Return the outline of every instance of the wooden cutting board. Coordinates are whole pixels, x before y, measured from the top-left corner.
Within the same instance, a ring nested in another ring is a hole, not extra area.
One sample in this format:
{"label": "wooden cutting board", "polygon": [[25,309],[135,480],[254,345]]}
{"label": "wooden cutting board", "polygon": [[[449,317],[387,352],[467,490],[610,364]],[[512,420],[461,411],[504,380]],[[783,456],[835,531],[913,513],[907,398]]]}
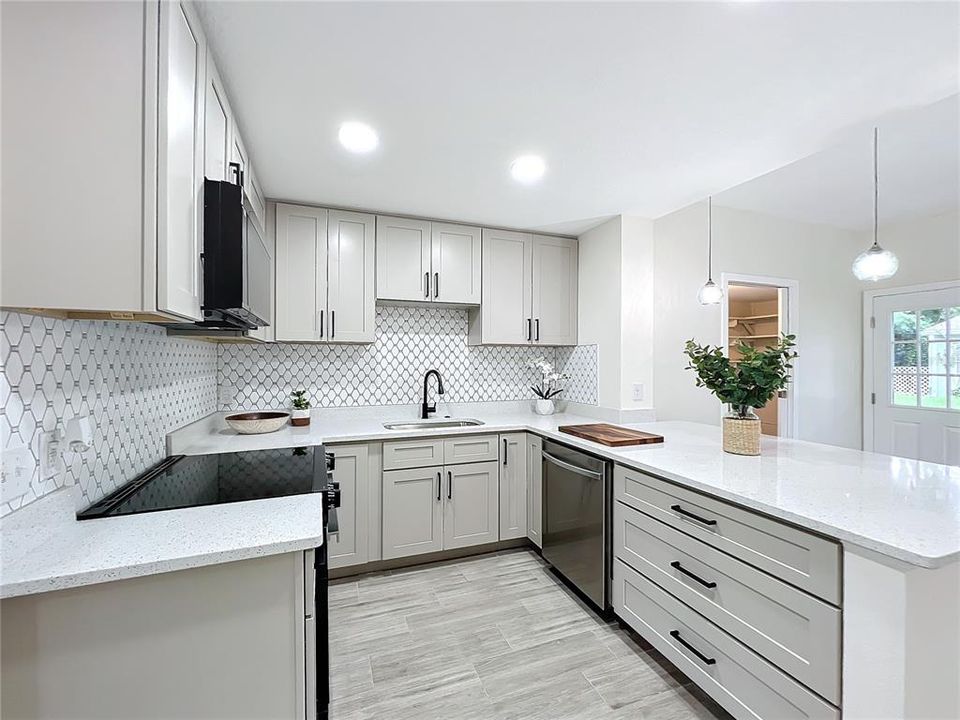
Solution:
{"label": "wooden cutting board", "polygon": [[663,436],[617,426],[605,423],[559,426],[558,431],[609,446],[614,447],[659,443],[664,441]]}

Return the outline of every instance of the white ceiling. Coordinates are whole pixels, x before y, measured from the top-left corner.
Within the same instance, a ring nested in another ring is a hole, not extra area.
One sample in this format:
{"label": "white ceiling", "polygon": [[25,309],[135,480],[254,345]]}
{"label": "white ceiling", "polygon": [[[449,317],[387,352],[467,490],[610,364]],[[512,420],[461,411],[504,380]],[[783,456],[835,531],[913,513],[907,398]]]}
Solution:
{"label": "white ceiling", "polygon": [[[201,2],[200,12],[264,190],[270,197],[560,232],[578,232],[617,212],[654,218],[829,146],[840,131],[901,107],[929,103],[958,92],[958,4],[937,2],[493,3],[415,3],[223,2]],[[368,157],[351,156],[336,143],[337,126],[348,118],[368,122],[380,131],[381,147]],[[542,183],[518,186],[509,176],[509,163],[516,155],[541,153],[549,165]]]}
{"label": "white ceiling", "polygon": [[[806,222],[867,231],[873,224],[873,165],[872,128],[866,125],[850,133],[847,140],[715,196],[715,204]],[[960,96],[954,95],[930,106],[898,112],[878,120],[879,137],[879,220],[883,224],[955,210],[960,199]]]}

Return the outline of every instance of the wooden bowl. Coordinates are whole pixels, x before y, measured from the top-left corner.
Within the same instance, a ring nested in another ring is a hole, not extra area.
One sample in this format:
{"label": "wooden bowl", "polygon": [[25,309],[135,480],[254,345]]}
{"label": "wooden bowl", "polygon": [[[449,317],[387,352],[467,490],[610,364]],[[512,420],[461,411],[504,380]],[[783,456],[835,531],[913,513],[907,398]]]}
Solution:
{"label": "wooden bowl", "polygon": [[226,422],[232,429],[241,434],[260,434],[274,432],[286,424],[290,416],[288,412],[274,411],[259,411],[234,414],[225,417]]}

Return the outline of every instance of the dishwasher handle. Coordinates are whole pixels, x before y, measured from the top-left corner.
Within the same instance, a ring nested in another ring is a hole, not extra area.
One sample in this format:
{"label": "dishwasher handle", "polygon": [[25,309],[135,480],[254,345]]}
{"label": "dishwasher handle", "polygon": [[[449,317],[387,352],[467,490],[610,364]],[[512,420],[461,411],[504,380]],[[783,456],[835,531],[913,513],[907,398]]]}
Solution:
{"label": "dishwasher handle", "polygon": [[589,477],[598,480],[602,480],[604,475],[603,471],[595,471],[572,464],[560,459],[546,451],[542,451],[542,457],[549,462],[579,475]]}

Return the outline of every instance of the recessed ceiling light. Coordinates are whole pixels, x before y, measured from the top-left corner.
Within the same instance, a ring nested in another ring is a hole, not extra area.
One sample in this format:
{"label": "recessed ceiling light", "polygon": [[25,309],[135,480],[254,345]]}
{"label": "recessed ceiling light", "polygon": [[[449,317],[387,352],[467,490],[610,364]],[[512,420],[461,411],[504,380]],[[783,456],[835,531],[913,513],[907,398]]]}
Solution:
{"label": "recessed ceiling light", "polygon": [[511,174],[514,179],[522,183],[529,184],[537,181],[544,175],[545,169],[545,163],[543,159],[536,155],[526,155],[516,158],[511,165]]}
{"label": "recessed ceiling light", "polygon": [[357,153],[366,153],[372,151],[378,146],[379,140],[376,131],[371,127],[365,123],[353,121],[341,123],[338,135],[339,140],[343,147],[352,152]]}

